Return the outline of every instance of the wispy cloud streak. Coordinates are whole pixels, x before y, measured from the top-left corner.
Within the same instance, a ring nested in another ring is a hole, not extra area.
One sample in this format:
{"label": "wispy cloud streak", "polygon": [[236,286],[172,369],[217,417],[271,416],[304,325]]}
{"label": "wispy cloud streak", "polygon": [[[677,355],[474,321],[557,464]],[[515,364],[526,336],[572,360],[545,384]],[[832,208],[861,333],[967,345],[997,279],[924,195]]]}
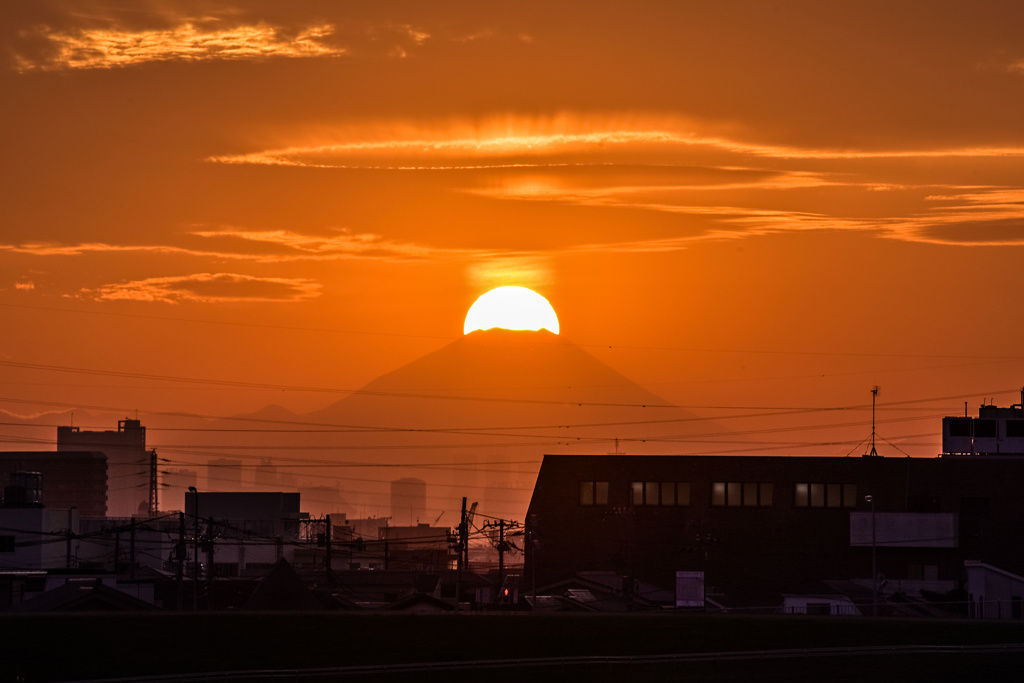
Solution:
{"label": "wispy cloud streak", "polygon": [[43,56],[33,58],[23,55],[16,55],[16,66],[19,71],[81,69],[106,69],[158,61],[234,60],[273,57],[319,57],[345,55],[345,48],[329,44],[324,40],[333,34],[335,28],[329,24],[309,26],[295,32],[263,23],[237,26],[218,30],[204,30],[190,22],[172,28],[134,31],[113,28],[58,31],[42,29],[37,37],[44,39],[51,49]]}
{"label": "wispy cloud streak", "polygon": [[702,148],[755,157],[783,159],[851,160],[954,157],[967,158],[999,158],[1024,156],[1024,147],[955,147],[935,149],[880,149],[876,150],[807,148],[750,143],[724,137],[659,129],[616,130],[550,134],[518,134],[469,137],[428,137],[367,140],[287,147],[234,155],[214,155],[207,160],[218,163],[299,166],[331,168],[475,168],[482,164],[452,162],[458,159],[492,159],[492,165],[499,165],[496,160],[519,157],[543,158],[569,154],[583,154],[600,157],[633,152],[653,154],[677,153],[682,148]]}
{"label": "wispy cloud streak", "polygon": [[490,252],[480,250],[440,248],[422,244],[389,240],[379,235],[366,233],[356,234],[345,231],[329,236],[308,235],[284,230],[245,230],[227,228],[215,230],[194,230],[191,235],[208,239],[222,239],[237,244],[263,245],[277,248],[269,252],[223,249],[219,250],[201,249],[175,245],[121,245],[98,242],[71,244],[38,243],[0,244],[0,251],[38,256],[78,256],[93,253],[146,253],[188,256],[209,259],[244,261],[259,263],[284,263],[306,261],[330,261],[351,259],[405,261],[483,256]]}
{"label": "wispy cloud streak", "polygon": [[157,277],[121,283],[104,285],[96,289],[83,289],[78,296],[104,301],[125,301],[158,302],[176,304],[188,302],[210,303],[253,302],[295,302],[314,298],[320,295],[321,284],[305,278],[286,278],[262,277],[233,273],[198,273],[181,276]]}

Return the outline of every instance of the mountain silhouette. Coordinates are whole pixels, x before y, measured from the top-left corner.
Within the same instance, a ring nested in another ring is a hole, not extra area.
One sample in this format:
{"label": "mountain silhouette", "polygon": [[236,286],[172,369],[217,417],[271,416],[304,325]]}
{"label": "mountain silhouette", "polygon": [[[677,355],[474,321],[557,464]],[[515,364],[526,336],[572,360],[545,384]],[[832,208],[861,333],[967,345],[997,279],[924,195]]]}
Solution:
{"label": "mountain silhouette", "polygon": [[[550,332],[495,329],[473,332],[372,381],[346,397],[316,411],[300,415],[276,404],[231,419],[213,420],[168,413],[143,416],[148,446],[157,448],[162,470],[161,510],[182,508],[185,486],[169,470],[195,469],[201,490],[301,490],[303,510],[315,515],[344,512],[350,517],[390,515],[390,482],[403,478],[418,478],[427,483],[427,503],[420,522],[432,522],[443,512],[449,525],[457,519],[462,496],[480,503],[480,514],[523,520],[543,454],[623,452],[638,454],[676,453],[693,450],[688,435],[716,430],[708,423],[658,397],[563,338]],[[93,429],[114,429],[121,416],[80,413],[51,413],[27,419],[24,436],[46,448],[53,424],[84,424]],[[210,467],[188,463],[221,460]]]}
{"label": "mountain silhouette", "polygon": [[[653,437],[674,438],[685,432],[692,415],[644,389],[577,346],[548,331],[489,330],[476,331],[372,381],[354,394],[299,419],[314,424],[347,426],[344,458],[372,464],[363,472],[364,478],[414,476],[427,482],[430,509],[455,509],[463,495],[480,502],[482,513],[523,519],[543,453],[645,452],[673,452],[673,446]],[[378,486],[377,498],[386,495]]]}

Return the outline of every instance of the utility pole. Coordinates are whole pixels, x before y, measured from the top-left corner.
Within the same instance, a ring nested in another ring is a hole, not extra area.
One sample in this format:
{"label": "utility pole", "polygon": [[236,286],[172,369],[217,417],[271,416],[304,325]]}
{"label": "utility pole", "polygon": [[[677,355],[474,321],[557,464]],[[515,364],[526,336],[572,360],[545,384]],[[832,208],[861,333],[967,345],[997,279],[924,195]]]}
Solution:
{"label": "utility pole", "polygon": [[384,532],[384,569],[387,570],[389,569],[389,518],[387,517],[383,520],[385,521]]}
{"label": "utility pole", "polygon": [[505,530],[505,522],[503,519],[499,521],[499,542],[497,546],[498,554],[498,572],[497,583],[499,598],[499,602],[504,596],[500,594],[503,588],[504,564],[504,554],[507,549],[507,545],[504,540]]}
{"label": "utility pole", "polygon": [[537,601],[536,569],[537,561],[537,553],[538,545],[536,537],[536,530],[537,518],[536,514],[530,514],[527,522],[528,526],[527,533],[527,548],[529,549],[531,557],[531,591],[533,595],[533,609],[536,609]]}
{"label": "utility pole", "polygon": [[464,548],[467,539],[466,508],[467,498],[463,497],[458,535],[459,541],[457,545],[458,553],[455,600],[455,611],[458,612],[461,589],[461,580],[463,568]]}
{"label": "utility pole", "polygon": [[198,610],[198,589],[199,567],[199,522],[198,493],[196,487],[190,486],[187,490],[193,494],[193,504],[194,529],[193,578],[193,611]]}
{"label": "utility pole", "polygon": [[214,527],[214,519],[212,516],[208,518],[207,535],[207,576],[208,584],[206,604],[209,610],[214,604],[214,580],[215,576],[214,565],[214,535],[213,531]]}
{"label": "utility pole", "polygon": [[185,516],[184,512],[179,512],[179,535],[177,547],[177,557],[178,561],[177,572],[177,608],[180,612],[183,607],[183,591],[184,569],[186,558],[185,529]]}
{"label": "utility pole", "polygon": [[73,529],[73,511],[76,510],[76,505],[68,509],[68,523],[66,543],[66,569],[71,569],[72,547],[72,540],[74,536]]}
{"label": "utility pole", "polygon": [[149,515],[152,517],[158,515],[158,480],[157,459],[156,450],[151,448],[150,456],[149,507]]}
{"label": "utility pole", "polygon": [[866,495],[865,499],[871,506],[872,551],[872,556],[871,560],[872,568],[872,616],[877,617],[878,613],[878,581],[876,557],[876,534],[875,511],[875,503],[872,495]]}
{"label": "utility pole", "polygon": [[130,519],[130,571],[131,579],[135,581],[136,575],[136,558],[135,551],[136,529],[136,520],[134,516]]}
{"label": "utility pole", "polygon": [[325,554],[326,576],[329,584],[331,575],[332,563],[332,549],[331,540],[332,530],[331,517],[328,513],[325,520]]}

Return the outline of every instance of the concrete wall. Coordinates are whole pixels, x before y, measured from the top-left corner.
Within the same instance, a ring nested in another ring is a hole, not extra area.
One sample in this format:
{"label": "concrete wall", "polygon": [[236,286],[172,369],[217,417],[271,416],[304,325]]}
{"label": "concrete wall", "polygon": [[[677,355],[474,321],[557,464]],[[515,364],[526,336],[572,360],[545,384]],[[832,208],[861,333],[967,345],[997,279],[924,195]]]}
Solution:
{"label": "concrete wall", "polygon": [[873,542],[872,528],[874,524],[874,543],[879,547],[958,548],[958,522],[957,515],[949,513],[875,513],[863,511],[850,513],[850,546],[871,546]]}
{"label": "concrete wall", "polygon": [[70,564],[68,558],[68,545],[65,535],[69,528],[74,535],[79,533],[79,511],[41,508],[0,508],[0,535],[14,537],[14,552],[0,552],[0,568],[32,570],[41,569],[53,569],[77,566],[79,542],[76,538],[70,541]]}

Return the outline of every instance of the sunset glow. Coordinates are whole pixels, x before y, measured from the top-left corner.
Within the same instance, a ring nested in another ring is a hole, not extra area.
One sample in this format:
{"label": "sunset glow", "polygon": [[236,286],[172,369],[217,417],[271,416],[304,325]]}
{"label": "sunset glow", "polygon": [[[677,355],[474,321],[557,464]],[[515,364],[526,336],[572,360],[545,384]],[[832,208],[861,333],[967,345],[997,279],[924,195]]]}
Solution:
{"label": "sunset glow", "polygon": [[[255,3],[238,0],[12,0],[0,4],[1,167],[0,306],[5,334],[0,357],[0,437],[14,449],[49,449],[60,424],[105,429],[138,414],[166,471],[190,471],[199,490],[299,490],[313,515],[389,516],[389,482],[408,477],[427,482],[429,503],[420,520],[450,522],[464,495],[490,517],[520,521],[545,454],[857,455],[871,428],[871,387],[880,386],[875,427],[883,455],[927,457],[939,452],[938,420],[980,403],[1017,404],[1024,381],[1022,262],[1024,258],[1024,3],[763,3],[543,3]],[[168,475],[166,510],[181,505],[184,488]],[[230,478],[209,462],[241,462]]]}
{"label": "sunset glow", "polygon": [[503,286],[490,291],[478,298],[468,311],[464,326],[464,334],[479,330],[498,328],[513,330],[537,330],[546,329],[556,334],[559,334],[559,323],[554,309],[544,297],[529,289],[516,286]]}

